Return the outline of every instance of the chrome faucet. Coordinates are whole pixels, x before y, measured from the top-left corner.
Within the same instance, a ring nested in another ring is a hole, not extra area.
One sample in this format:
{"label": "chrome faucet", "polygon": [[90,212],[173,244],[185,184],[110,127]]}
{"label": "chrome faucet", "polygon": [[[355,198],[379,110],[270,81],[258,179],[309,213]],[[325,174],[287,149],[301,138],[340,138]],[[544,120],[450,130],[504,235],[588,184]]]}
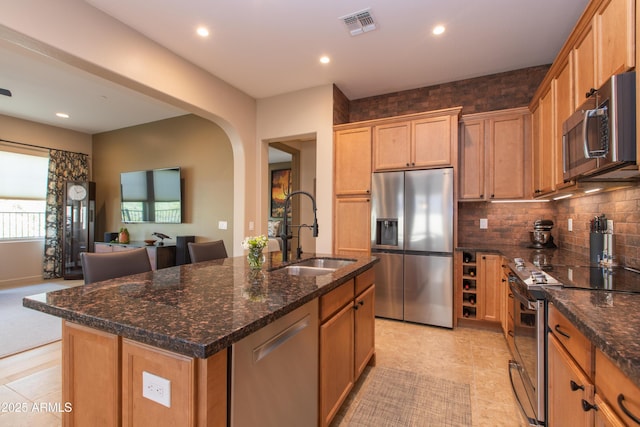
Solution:
{"label": "chrome faucet", "polygon": [[[289,235],[289,227],[298,227],[298,240],[297,259],[299,259],[302,252],[300,244],[300,228],[304,228],[304,227],[312,229],[313,237],[318,237],[317,211],[315,198],[310,193],[303,191],[294,191],[287,196],[284,203],[284,211],[283,228],[280,236],[282,240],[282,261],[285,262],[289,260],[288,251],[289,249],[288,240],[293,238],[293,234]],[[305,224],[297,225],[288,225],[288,210],[291,197],[298,194],[305,195],[311,199],[314,216],[314,221],[312,227]]]}

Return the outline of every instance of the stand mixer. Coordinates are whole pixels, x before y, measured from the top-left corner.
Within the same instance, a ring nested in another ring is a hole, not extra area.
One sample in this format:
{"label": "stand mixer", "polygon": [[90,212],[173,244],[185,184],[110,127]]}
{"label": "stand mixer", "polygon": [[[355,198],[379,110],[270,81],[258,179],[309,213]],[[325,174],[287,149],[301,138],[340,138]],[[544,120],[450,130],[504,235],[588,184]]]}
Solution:
{"label": "stand mixer", "polygon": [[546,248],[554,248],[558,247],[553,243],[553,236],[551,236],[551,230],[554,224],[552,220],[545,220],[539,219],[534,222],[534,230],[530,232],[531,245],[528,246],[531,248],[543,249]]}

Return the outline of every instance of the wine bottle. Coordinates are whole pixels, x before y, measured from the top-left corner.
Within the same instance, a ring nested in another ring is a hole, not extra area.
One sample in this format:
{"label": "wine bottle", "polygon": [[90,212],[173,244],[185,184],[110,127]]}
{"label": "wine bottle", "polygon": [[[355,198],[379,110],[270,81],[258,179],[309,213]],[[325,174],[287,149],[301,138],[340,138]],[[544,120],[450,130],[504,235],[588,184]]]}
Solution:
{"label": "wine bottle", "polygon": [[476,268],[470,268],[468,274],[473,277],[474,277],[476,272],[475,269]]}
{"label": "wine bottle", "polygon": [[463,287],[465,290],[469,290],[470,288],[470,286],[469,281],[465,280],[463,282]]}
{"label": "wine bottle", "polygon": [[475,305],[475,298],[474,296],[470,296],[469,298],[469,302],[471,305]]}
{"label": "wine bottle", "polygon": [[463,255],[464,264],[465,263],[470,263],[471,261],[471,255],[468,253],[464,252]]}
{"label": "wine bottle", "polygon": [[467,309],[463,309],[463,317],[467,318],[470,317],[470,311]]}

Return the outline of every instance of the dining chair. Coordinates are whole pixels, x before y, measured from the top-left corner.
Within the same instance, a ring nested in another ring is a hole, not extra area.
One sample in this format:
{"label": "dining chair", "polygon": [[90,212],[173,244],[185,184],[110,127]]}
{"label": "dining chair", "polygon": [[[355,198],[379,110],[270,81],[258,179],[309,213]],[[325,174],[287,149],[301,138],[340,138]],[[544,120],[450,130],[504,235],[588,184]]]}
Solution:
{"label": "dining chair", "polygon": [[192,242],[188,242],[188,249],[191,261],[193,263],[201,262],[211,260],[227,258],[228,257],[223,240],[197,243]]}
{"label": "dining chair", "polygon": [[143,248],[139,248],[131,250],[105,253],[81,252],[81,261],[84,278],[84,283],[87,284],[109,279],[151,271],[152,270],[147,249]]}

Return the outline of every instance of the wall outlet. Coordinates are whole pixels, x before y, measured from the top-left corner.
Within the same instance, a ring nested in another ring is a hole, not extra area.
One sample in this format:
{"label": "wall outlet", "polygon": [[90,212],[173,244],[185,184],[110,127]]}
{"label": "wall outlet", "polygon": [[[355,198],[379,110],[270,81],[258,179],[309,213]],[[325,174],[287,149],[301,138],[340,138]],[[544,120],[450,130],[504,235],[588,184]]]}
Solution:
{"label": "wall outlet", "polygon": [[573,223],[572,218],[569,218],[568,221],[568,230],[569,232],[573,231]]}
{"label": "wall outlet", "polygon": [[142,371],[142,386],[143,388],[142,393],[143,397],[149,399],[169,408],[171,407],[171,384],[170,380],[160,377],[145,371]]}
{"label": "wall outlet", "polygon": [[218,226],[219,229],[222,230],[226,230],[227,228],[227,221],[219,221]]}
{"label": "wall outlet", "polygon": [[484,218],[482,219],[480,219],[480,229],[487,229],[488,227],[488,219]]}
{"label": "wall outlet", "polygon": [[255,226],[254,223],[254,221],[250,221],[249,224],[249,231],[253,231]]}

